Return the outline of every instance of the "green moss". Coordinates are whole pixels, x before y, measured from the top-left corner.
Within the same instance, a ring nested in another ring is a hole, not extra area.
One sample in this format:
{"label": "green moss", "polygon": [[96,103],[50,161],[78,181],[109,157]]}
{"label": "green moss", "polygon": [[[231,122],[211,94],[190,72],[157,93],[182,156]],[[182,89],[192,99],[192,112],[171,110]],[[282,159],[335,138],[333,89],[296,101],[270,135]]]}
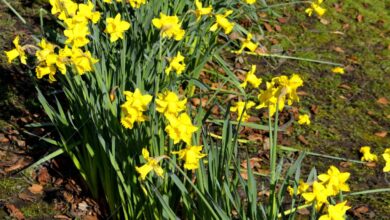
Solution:
{"label": "green moss", "polygon": [[14,196],[20,192],[29,185],[28,184],[22,177],[10,177],[8,178],[1,178],[0,181],[0,198],[5,199],[7,199]]}
{"label": "green moss", "polygon": [[45,202],[39,201],[40,202],[30,203],[29,202],[28,206],[25,206],[20,209],[26,218],[44,218],[45,216],[48,218],[50,217],[48,216],[53,216],[59,213],[55,211],[53,205],[51,205]]}

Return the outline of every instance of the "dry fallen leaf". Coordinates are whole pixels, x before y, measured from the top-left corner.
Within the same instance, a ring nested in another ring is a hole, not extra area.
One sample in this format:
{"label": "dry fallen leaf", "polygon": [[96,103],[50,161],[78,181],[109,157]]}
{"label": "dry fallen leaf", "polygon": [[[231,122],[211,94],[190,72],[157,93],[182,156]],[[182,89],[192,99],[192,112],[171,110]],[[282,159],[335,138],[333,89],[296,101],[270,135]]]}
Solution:
{"label": "dry fallen leaf", "polygon": [[37,179],[40,184],[44,186],[45,185],[50,182],[51,177],[50,176],[48,172],[48,169],[45,167],[41,167],[38,174],[38,178]]}
{"label": "dry fallen leaf", "polygon": [[10,173],[10,172],[18,170],[25,167],[31,163],[25,159],[25,157],[22,158],[20,158],[16,163],[11,166],[4,169],[4,170],[6,173]]}
{"label": "dry fallen leaf", "polygon": [[13,217],[17,219],[18,220],[24,220],[25,218],[23,214],[15,205],[11,204],[6,204],[4,205],[7,210],[7,211],[11,217]]}
{"label": "dry fallen leaf", "polygon": [[366,166],[371,168],[375,168],[377,166],[376,162],[368,162],[364,164],[366,165]]}
{"label": "dry fallen leaf", "polygon": [[22,192],[18,194],[18,197],[23,200],[31,202],[34,201],[34,196],[33,196],[30,194],[26,192]]}
{"label": "dry fallen leaf", "polygon": [[271,25],[265,22],[264,24],[263,22],[264,26],[268,32],[274,32],[274,31]]}
{"label": "dry fallen leaf", "polygon": [[73,219],[65,215],[60,214],[58,215],[53,216],[54,220],[55,219],[70,220]]}
{"label": "dry fallen leaf", "polygon": [[378,99],[377,102],[378,103],[384,105],[388,105],[389,103],[390,102],[386,99],[388,98],[382,97]]}
{"label": "dry fallen leaf", "polygon": [[304,144],[305,145],[309,145],[309,143],[305,138],[304,136],[300,135],[298,136],[298,140]]}
{"label": "dry fallen leaf", "polygon": [[387,131],[379,131],[381,132],[376,132],[375,135],[382,138],[386,137],[388,133]]}
{"label": "dry fallen leaf", "polygon": [[43,193],[43,186],[38,184],[31,184],[33,185],[28,188],[28,189],[31,193],[35,194],[39,194]]}
{"label": "dry fallen leaf", "polygon": [[278,21],[283,24],[286,23],[287,23],[287,18],[283,17],[279,17],[281,18],[277,18]]}
{"label": "dry fallen leaf", "polygon": [[363,15],[359,14],[360,15],[357,15],[356,19],[359,23],[363,21]]}

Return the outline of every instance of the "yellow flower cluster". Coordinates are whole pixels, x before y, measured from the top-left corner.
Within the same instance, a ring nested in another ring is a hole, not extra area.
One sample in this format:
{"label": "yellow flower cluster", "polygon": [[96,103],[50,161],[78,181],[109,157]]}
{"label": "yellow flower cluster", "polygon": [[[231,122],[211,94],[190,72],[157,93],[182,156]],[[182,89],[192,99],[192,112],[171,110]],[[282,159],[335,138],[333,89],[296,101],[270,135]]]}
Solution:
{"label": "yellow flower cluster", "polygon": [[323,1],[324,0],[317,0],[317,2],[311,2],[310,7],[305,10],[305,12],[309,15],[307,16],[312,16],[313,12],[315,12],[319,17],[323,16],[323,15],[326,11],[326,9],[322,7],[321,6],[321,5]]}
{"label": "yellow flower cluster", "polygon": [[[146,4],[146,0],[126,0],[130,3],[131,7],[135,8],[139,8],[141,5]],[[103,2],[111,4],[112,2],[113,4],[113,0],[103,0]],[[116,0],[116,2],[122,2],[122,0]]]}
{"label": "yellow flower cluster", "polygon": [[126,128],[132,129],[134,125],[135,122],[142,122],[146,120],[146,116],[142,113],[146,111],[148,106],[152,99],[152,96],[147,94],[146,95],[142,95],[141,91],[137,88],[134,92],[126,91],[125,90],[124,94],[126,98],[126,102],[125,103],[121,105],[121,107],[123,114],[121,121],[122,125]]}
{"label": "yellow flower cluster", "polygon": [[179,51],[178,54],[174,57],[170,59],[170,61],[169,65],[165,70],[165,72],[168,76],[172,70],[176,70],[175,71],[177,75],[181,75],[185,69],[186,68],[186,64],[184,62],[184,55],[183,57]]}
{"label": "yellow flower cluster", "polygon": [[327,210],[327,214],[320,216],[319,220],[341,220],[345,219],[345,217],[346,211],[352,208],[346,205],[347,201],[345,201],[334,205],[329,205]]}
{"label": "yellow flower cluster", "polygon": [[[362,154],[361,161],[371,162],[375,162],[378,161],[378,156],[372,153],[371,152],[371,147],[367,146],[362,146],[360,149],[360,153]],[[383,168],[383,172],[390,172],[390,148],[386,148],[382,156],[385,162],[385,166]]]}
{"label": "yellow flower cluster", "polygon": [[261,91],[258,97],[260,104],[256,108],[258,109],[267,107],[269,111],[269,115],[272,116],[274,115],[277,109],[280,111],[284,108],[286,100],[288,105],[292,105],[293,101],[299,102],[299,98],[296,91],[298,87],[302,86],[303,82],[299,75],[294,74],[289,78],[285,76],[274,77],[271,82],[266,82],[266,90]]}
{"label": "yellow flower cluster", "polygon": [[185,32],[181,27],[181,25],[177,16],[168,16],[164,13],[160,13],[160,18],[155,18],[152,20],[152,24],[161,31],[161,36],[164,38],[172,38],[178,41],[182,39],[183,39]]}
{"label": "yellow flower cluster", "polygon": [[328,197],[331,196],[336,196],[340,192],[349,192],[350,188],[346,182],[350,177],[350,173],[346,172],[340,172],[338,168],[334,166],[331,166],[326,173],[318,175],[318,181],[315,181],[311,184],[303,182],[301,179],[296,191],[292,187],[288,187],[288,192],[292,195],[301,195],[305,199],[306,203],[313,203],[318,210],[324,205],[329,204]]}

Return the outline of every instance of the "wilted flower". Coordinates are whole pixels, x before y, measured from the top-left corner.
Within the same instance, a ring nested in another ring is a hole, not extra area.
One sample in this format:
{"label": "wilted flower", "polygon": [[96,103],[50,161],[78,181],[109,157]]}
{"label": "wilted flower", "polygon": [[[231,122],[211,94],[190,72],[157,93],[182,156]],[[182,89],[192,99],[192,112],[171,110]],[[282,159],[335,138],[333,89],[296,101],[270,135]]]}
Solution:
{"label": "wilted flower", "polygon": [[130,27],[131,26],[129,22],[122,20],[121,21],[121,16],[119,13],[114,17],[116,18],[107,18],[106,21],[107,25],[105,31],[106,33],[110,34],[110,42],[114,42],[118,40],[119,38],[123,39],[123,35],[124,31],[128,30]]}
{"label": "wilted flower", "polygon": [[179,155],[179,159],[185,159],[184,168],[187,169],[193,170],[198,168],[199,166],[199,159],[200,159],[206,156],[207,154],[201,154],[202,146],[187,146],[186,148],[179,151],[175,151],[171,153],[176,154],[177,154]]}
{"label": "wilted flower", "polygon": [[368,146],[362,146],[360,149],[360,153],[364,154],[363,155],[361,158],[361,161],[365,161],[370,162],[376,161],[378,160],[377,155],[373,154],[369,151],[372,149]]}

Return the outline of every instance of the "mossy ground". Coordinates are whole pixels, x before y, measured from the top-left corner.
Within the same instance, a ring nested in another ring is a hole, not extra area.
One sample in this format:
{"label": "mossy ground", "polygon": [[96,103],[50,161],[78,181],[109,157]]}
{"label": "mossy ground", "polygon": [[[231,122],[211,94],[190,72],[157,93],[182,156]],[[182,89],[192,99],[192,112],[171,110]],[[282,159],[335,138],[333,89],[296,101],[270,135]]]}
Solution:
{"label": "mossy ground", "polygon": [[[390,135],[383,137],[374,134],[378,132],[390,132],[390,109],[389,105],[377,103],[378,98],[390,99],[390,37],[390,2],[378,0],[350,0],[340,1],[330,0],[323,3],[327,9],[322,22],[316,17],[309,18],[304,12],[307,5],[288,6],[275,9],[281,16],[287,18],[280,31],[270,35],[274,42],[291,56],[321,60],[325,60],[343,64],[347,71],[343,76],[331,72],[332,66],[303,61],[297,61],[287,60],[277,64],[277,68],[260,70],[267,77],[279,74],[287,74],[298,73],[304,78],[304,85],[301,90],[305,92],[301,97],[299,108],[300,113],[311,113],[312,124],[308,126],[295,125],[292,134],[292,146],[326,155],[332,155],[351,159],[360,160],[359,150],[361,146],[367,145],[372,147],[372,152],[380,156],[386,148],[390,147]],[[383,162],[379,162],[376,167],[372,168],[359,164],[353,164],[343,170],[351,172],[351,178],[350,182],[352,191],[360,191],[377,188],[389,187],[388,176],[382,172]],[[390,193],[384,193],[359,196],[348,199],[354,207],[365,204],[375,213],[377,218],[390,215]],[[309,167],[315,166],[319,172],[325,172],[329,165],[333,164],[339,166],[339,161],[308,157],[304,162]],[[308,141],[306,146],[297,139],[300,134]],[[271,4],[282,1],[271,1]],[[312,107],[317,109],[314,114]],[[267,21],[272,24],[272,18]],[[277,24],[276,18],[274,24]]]}

